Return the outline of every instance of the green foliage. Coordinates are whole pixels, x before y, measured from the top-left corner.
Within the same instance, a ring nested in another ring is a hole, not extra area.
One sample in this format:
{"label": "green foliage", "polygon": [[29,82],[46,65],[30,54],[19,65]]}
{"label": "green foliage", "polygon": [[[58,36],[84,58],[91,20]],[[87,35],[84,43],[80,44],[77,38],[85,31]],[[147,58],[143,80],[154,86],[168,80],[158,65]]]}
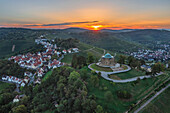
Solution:
{"label": "green foliage", "polygon": [[102,107],[103,106],[98,105],[95,112],[98,113],[104,113],[104,111]]}
{"label": "green foliage", "polygon": [[1,113],[5,112],[6,113],[10,111],[12,105],[11,102],[13,99],[17,94],[16,92],[12,92],[15,90],[16,86],[13,84],[11,84],[0,82],[0,111]]}
{"label": "green foliage", "polygon": [[79,68],[79,69],[86,65],[86,58],[83,56],[77,56],[77,54],[74,54],[72,60],[71,66],[75,68]]}
{"label": "green foliage", "polygon": [[[80,77],[85,76],[80,74],[85,74],[85,70],[84,72],[83,70],[79,73],[72,68],[70,67],[59,67],[61,68],[54,69],[52,74],[44,81],[39,85],[37,85],[33,88],[29,87],[24,87],[23,92],[27,95],[31,96],[30,97],[26,97],[22,100],[20,104],[27,106],[27,110],[28,112],[32,111],[37,112],[44,112],[48,110],[52,111],[56,111],[56,108],[59,113],[60,112],[94,112],[97,106],[96,101],[95,103],[95,98],[88,97],[87,94],[88,94],[85,82],[84,83],[83,79]],[[58,103],[58,106],[59,107],[55,108],[54,103]]]}
{"label": "green foliage", "polygon": [[99,80],[98,76],[91,75],[90,81],[91,79],[91,84],[96,87],[100,86],[99,85]]}
{"label": "green foliage", "polygon": [[118,63],[123,64],[125,63],[126,57],[127,56],[121,55],[119,57]]}
{"label": "green foliage", "polygon": [[105,92],[104,96],[105,100],[109,102],[113,100],[113,95],[111,91],[106,91],[108,92]]}
{"label": "green foliage", "polygon": [[18,65],[18,64],[13,62],[13,61],[4,60],[0,60],[0,73],[1,77],[3,74],[7,75],[11,75],[16,77],[23,78],[24,76],[24,72],[28,69],[22,68]]}
{"label": "green foliage", "polygon": [[165,70],[165,66],[159,62],[155,64],[151,67],[152,69],[152,73],[153,75],[160,72]]}
{"label": "green foliage", "polygon": [[95,60],[92,54],[89,53],[88,56],[87,61],[89,64],[94,63],[94,59]]}
{"label": "green foliage", "polygon": [[118,91],[117,92],[117,96],[122,99],[129,99],[133,96],[127,91],[123,90],[124,91],[120,90]]}
{"label": "green foliage", "polygon": [[76,45],[76,43],[80,42],[76,39],[70,38],[66,39],[56,38],[54,43],[57,44],[58,47],[61,47],[66,49],[78,47]]}
{"label": "green foliage", "polygon": [[27,107],[26,109],[25,105],[20,105],[18,106],[13,108],[12,111],[14,113],[27,113]]}

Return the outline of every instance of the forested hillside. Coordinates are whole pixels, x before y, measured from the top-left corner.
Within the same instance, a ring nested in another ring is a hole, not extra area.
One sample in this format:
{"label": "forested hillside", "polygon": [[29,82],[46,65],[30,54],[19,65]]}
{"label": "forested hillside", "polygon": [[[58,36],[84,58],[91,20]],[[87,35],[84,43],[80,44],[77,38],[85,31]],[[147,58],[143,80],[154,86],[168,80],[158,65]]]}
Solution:
{"label": "forested hillside", "polygon": [[[89,76],[85,74],[87,73],[82,71],[78,72],[74,69],[70,67],[62,67],[54,70],[50,77],[39,85],[34,86],[36,87],[30,86],[25,87],[22,91],[26,96],[17,103],[9,103],[7,102],[0,107],[0,111],[1,111],[6,108],[9,108],[4,111],[9,112],[9,111],[14,112],[21,111],[25,113],[28,112],[44,112],[53,113],[51,112],[59,113],[63,112],[68,113],[74,113],[78,112],[85,113],[92,113],[96,111],[96,110],[100,110],[101,105],[97,107],[96,99],[94,95],[88,95],[88,91],[87,88],[86,83],[83,78],[84,75]],[[10,97],[6,97],[7,100]]]}
{"label": "forested hillside", "polygon": [[170,44],[170,31],[162,30],[147,29],[145,30],[138,30],[130,32],[114,33],[113,32],[113,36],[117,37],[117,38],[132,42],[134,42],[146,45],[148,47],[154,46],[154,44],[161,43],[166,44]]}

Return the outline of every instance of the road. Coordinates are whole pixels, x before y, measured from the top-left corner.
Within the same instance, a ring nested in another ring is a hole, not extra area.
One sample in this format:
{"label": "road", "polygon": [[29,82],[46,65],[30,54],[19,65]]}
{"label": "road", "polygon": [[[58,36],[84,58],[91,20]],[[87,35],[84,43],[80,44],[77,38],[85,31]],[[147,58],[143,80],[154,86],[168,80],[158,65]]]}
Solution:
{"label": "road", "polygon": [[170,86],[170,84],[169,84],[164,88],[162,89],[158,92],[151,98],[139,108],[133,113],[138,113],[140,111],[146,106],[154,99],[164,91]]}
{"label": "road", "polygon": [[61,63],[61,61],[64,57],[64,55],[63,55],[57,60],[60,61]]}
{"label": "road", "polygon": [[[150,75],[140,76],[127,79],[122,80],[118,80],[112,79],[107,76],[110,74],[114,74],[119,73],[126,72],[132,69],[128,66],[126,65],[124,65],[128,67],[128,69],[120,71],[108,72],[101,71],[97,71],[93,69],[89,66],[93,65],[91,64],[87,67],[92,70],[93,70],[97,73],[101,72],[101,76],[105,79],[116,83],[124,83],[136,81],[138,78],[142,79],[146,78],[150,78],[153,76]],[[163,74],[163,72],[161,72],[156,75],[154,76],[158,76]]]}

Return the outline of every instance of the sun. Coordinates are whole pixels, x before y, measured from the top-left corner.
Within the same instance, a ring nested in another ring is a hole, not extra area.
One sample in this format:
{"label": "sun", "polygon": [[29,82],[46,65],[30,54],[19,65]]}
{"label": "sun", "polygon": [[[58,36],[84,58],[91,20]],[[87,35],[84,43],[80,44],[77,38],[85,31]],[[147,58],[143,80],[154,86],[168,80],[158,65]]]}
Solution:
{"label": "sun", "polygon": [[103,26],[101,25],[94,25],[90,27],[94,30],[101,30],[99,29]]}

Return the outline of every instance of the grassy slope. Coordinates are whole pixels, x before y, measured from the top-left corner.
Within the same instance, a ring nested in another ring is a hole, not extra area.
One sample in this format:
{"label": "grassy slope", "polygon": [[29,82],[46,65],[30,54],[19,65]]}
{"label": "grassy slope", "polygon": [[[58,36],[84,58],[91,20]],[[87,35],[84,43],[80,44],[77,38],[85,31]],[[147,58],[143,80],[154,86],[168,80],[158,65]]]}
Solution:
{"label": "grassy slope", "polygon": [[[88,84],[88,90],[89,94],[93,94],[96,95],[97,101],[97,103],[101,105],[104,109],[105,111],[110,112],[117,112],[121,113],[126,111],[127,109],[128,111],[129,106],[145,96],[152,90],[154,89],[153,84],[157,84],[162,83],[162,81],[166,76],[162,75],[162,76],[155,78],[151,78],[144,80],[140,80],[140,82],[136,84],[133,83],[135,82],[120,84],[121,83],[116,83],[110,82],[102,78],[99,78],[100,83],[99,87],[93,87],[90,82],[90,79],[87,80]],[[119,90],[125,90],[132,94],[134,96],[128,101],[124,101],[118,98],[115,92]],[[113,95],[113,101],[109,102],[106,101],[104,97],[104,95],[106,91],[111,91]],[[104,90],[104,87],[107,87],[107,90]],[[85,68],[89,71],[90,71],[87,67]]]}
{"label": "grassy slope", "polygon": [[168,113],[169,112],[170,102],[170,88],[169,88],[165,90],[162,94],[157,97],[140,112],[142,113]]}
{"label": "grassy slope", "polygon": [[92,64],[91,67],[92,68],[95,70],[99,71],[112,72],[114,71],[110,68],[108,67],[102,67],[95,65],[97,64]]}
{"label": "grassy slope", "polygon": [[[4,57],[15,53],[25,49],[30,48],[30,47],[35,45],[34,41],[32,39],[30,40],[1,40],[0,43],[0,54],[1,52],[0,57]],[[15,45],[15,50],[16,51],[12,52],[12,46]]]}
{"label": "grassy slope", "polygon": [[115,76],[116,76],[121,79],[126,79],[139,76],[143,76],[146,74],[144,72],[135,70],[136,69],[133,69],[129,71],[128,72],[116,74],[110,75],[111,79],[112,77],[115,78]]}

